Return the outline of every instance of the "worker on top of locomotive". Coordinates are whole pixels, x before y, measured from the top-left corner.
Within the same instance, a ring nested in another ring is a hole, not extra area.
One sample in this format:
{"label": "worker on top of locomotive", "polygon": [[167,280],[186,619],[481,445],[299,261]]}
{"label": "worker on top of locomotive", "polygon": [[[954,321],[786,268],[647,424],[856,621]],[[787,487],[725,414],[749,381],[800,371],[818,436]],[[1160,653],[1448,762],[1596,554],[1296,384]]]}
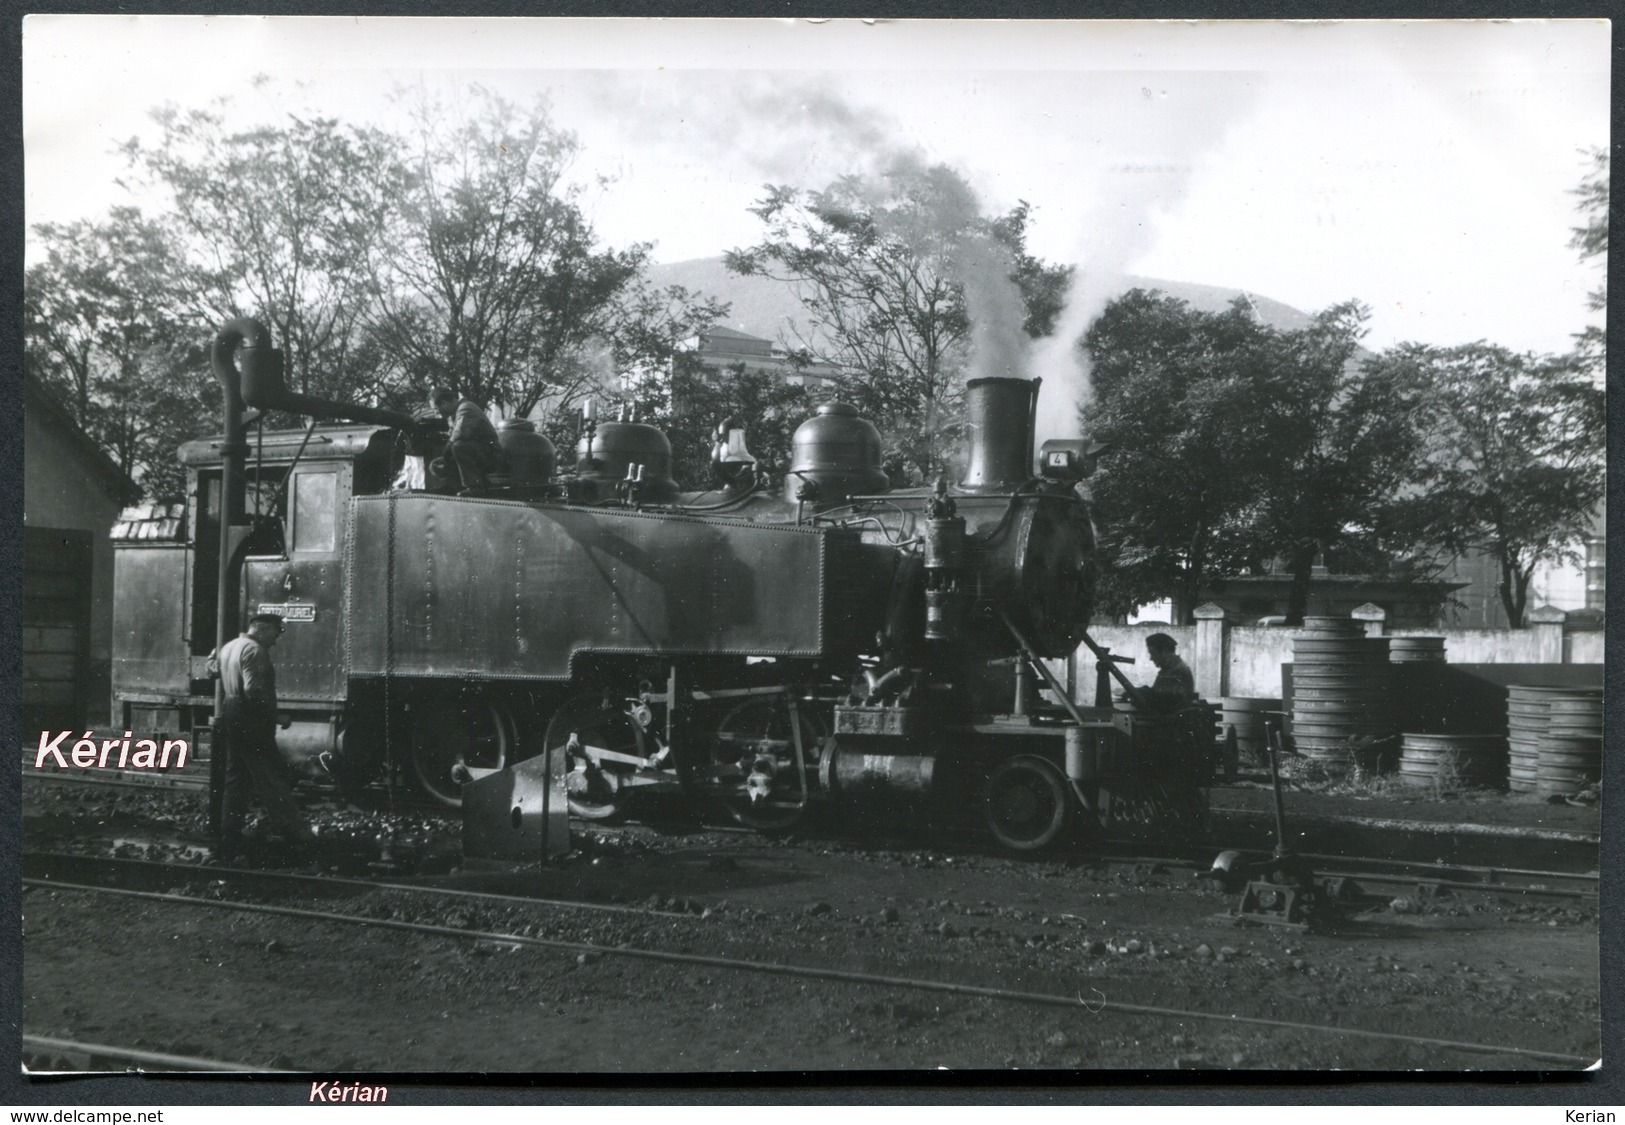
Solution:
{"label": "worker on top of locomotive", "polygon": [[1155,633],[1148,636],[1145,641],[1148,657],[1159,671],[1152,684],[1138,689],[1141,702],[1150,709],[1161,711],[1176,710],[1197,699],[1193,673],[1189,666],[1177,653],[1177,643],[1173,637],[1164,633]]}
{"label": "worker on top of locomotive", "polygon": [[430,393],[430,403],[440,416],[450,420],[451,424],[444,452],[429,465],[431,479],[443,480],[453,489],[465,492],[486,490],[489,486],[488,473],[502,471],[504,460],[496,429],[479,404],[445,387],[437,387]]}

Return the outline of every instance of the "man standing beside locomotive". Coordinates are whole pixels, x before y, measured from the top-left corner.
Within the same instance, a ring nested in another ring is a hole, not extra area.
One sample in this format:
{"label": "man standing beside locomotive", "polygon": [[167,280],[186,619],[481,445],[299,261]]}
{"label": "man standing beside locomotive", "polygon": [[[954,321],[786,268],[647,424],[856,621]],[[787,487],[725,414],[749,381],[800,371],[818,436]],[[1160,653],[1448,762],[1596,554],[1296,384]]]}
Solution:
{"label": "man standing beside locomotive", "polygon": [[452,419],[444,454],[434,462],[434,470],[443,479],[451,479],[454,469],[462,491],[483,490],[489,486],[487,474],[502,467],[503,459],[496,429],[481,407],[471,399],[462,398],[449,388],[440,387],[433,390],[430,396],[431,405],[442,417]]}
{"label": "man standing beside locomotive", "polygon": [[291,841],[302,846],[313,842],[314,835],[280,773],[281,764],[275,740],[275,727],[288,728],[289,720],[278,716],[275,676],[269,653],[285,627],[280,615],[261,613],[251,616],[246,633],[223,645],[217,657],[224,695],[218,731],[224,737],[226,757],[221,825],[221,853],[229,856],[243,851],[243,824],[251,796],[256,792],[271,818]]}

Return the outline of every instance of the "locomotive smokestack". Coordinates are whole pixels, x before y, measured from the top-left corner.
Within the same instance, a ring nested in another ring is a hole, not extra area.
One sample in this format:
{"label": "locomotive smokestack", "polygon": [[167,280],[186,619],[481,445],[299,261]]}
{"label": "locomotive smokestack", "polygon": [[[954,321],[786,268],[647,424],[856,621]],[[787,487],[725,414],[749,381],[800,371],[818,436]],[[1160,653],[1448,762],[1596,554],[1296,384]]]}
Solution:
{"label": "locomotive smokestack", "polygon": [[969,463],[962,485],[967,490],[997,491],[1010,489],[1032,477],[1034,417],[1040,380],[997,376],[970,379],[966,385],[966,415],[970,445]]}

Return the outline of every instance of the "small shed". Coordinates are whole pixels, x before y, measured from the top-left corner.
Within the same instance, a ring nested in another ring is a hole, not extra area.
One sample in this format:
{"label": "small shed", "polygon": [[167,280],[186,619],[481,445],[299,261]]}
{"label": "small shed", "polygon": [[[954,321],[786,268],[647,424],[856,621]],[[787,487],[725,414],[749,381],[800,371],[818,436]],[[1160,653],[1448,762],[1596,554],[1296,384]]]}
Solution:
{"label": "small shed", "polygon": [[22,644],[22,698],[25,741],[34,741],[39,730],[60,730],[106,720],[109,705],[113,590],[113,556],[109,533],[123,506],[139,499],[140,488],[76,422],[48,387],[34,375],[24,373],[24,550]]}

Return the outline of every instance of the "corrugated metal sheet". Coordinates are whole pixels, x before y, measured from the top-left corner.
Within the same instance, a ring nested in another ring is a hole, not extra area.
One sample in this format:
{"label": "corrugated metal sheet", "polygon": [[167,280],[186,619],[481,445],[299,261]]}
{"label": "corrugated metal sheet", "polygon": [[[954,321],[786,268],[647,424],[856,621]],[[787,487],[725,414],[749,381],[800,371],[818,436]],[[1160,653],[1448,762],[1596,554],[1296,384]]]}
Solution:
{"label": "corrugated metal sheet", "polygon": [[166,504],[146,503],[123,509],[110,531],[112,541],[178,541],[184,538],[186,508],[183,503]]}

